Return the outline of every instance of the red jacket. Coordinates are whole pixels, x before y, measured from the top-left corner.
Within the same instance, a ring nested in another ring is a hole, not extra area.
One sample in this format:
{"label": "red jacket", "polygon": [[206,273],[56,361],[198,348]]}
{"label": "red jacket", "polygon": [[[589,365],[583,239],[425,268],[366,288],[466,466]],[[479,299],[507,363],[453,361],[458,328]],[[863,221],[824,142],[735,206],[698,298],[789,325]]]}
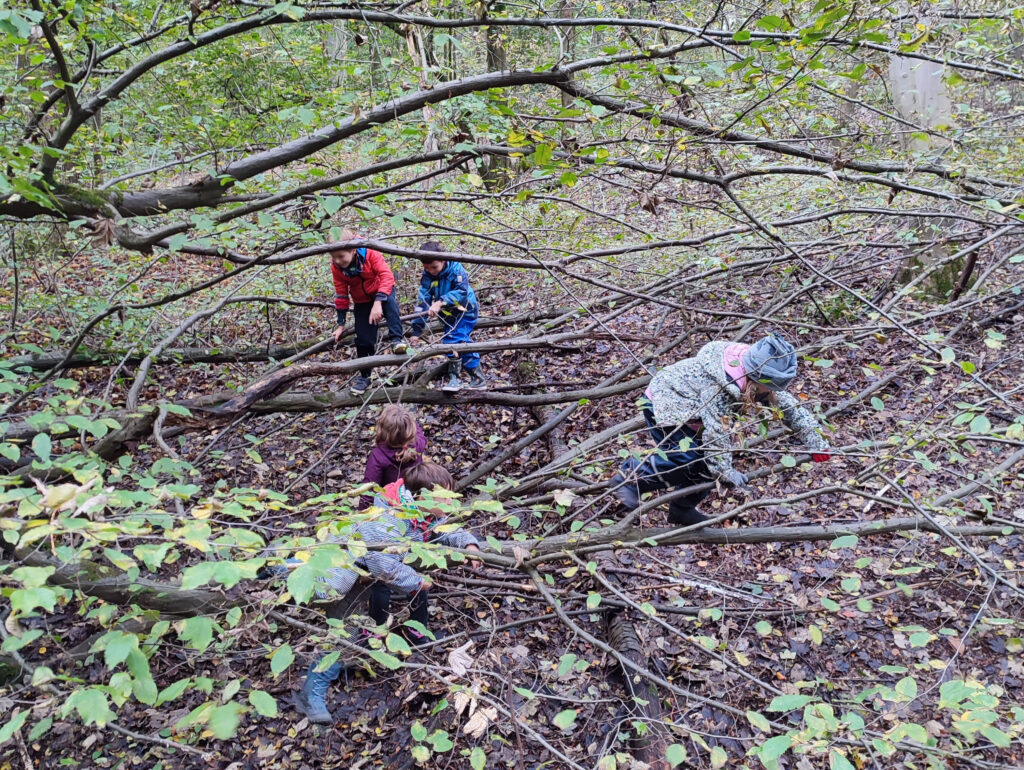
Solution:
{"label": "red jacket", "polygon": [[369,303],[377,300],[384,301],[394,288],[395,280],[392,272],[379,251],[361,247],[357,252],[353,262],[362,259],[362,271],[357,275],[351,277],[331,263],[332,276],[336,292],[335,307],[339,310],[348,310],[350,306],[349,297],[357,304]]}

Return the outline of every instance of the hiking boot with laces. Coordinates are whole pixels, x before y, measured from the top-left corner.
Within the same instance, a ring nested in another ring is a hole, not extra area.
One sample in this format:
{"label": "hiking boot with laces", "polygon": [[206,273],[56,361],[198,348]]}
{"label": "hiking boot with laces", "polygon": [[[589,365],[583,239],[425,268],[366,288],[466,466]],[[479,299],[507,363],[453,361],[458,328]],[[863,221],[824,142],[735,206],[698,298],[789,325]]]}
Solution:
{"label": "hiking boot with laces", "polygon": [[319,724],[332,724],[334,719],[326,705],[326,696],[329,685],[336,680],[342,669],[341,664],[335,663],[324,671],[318,672],[314,671],[317,661],[309,666],[302,689],[294,700],[296,710],[305,716],[312,722]]}

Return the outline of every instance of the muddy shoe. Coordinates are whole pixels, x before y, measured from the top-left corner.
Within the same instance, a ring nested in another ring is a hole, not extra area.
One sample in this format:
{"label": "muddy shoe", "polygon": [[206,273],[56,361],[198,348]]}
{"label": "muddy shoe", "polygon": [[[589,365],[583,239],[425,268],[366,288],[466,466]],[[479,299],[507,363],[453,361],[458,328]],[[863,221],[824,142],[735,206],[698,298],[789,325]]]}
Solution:
{"label": "muddy shoe", "polygon": [[627,482],[621,473],[616,473],[609,482],[612,488],[614,496],[629,510],[634,510],[639,507],[641,503],[638,489],[635,482]]}
{"label": "muddy shoe", "polygon": [[370,379],[361,375],[354,377],[350,386],[350,393],[353,395],[361,395],[366,392],[370,385]]}
{"label": "muddy shoe", "polygon": [[403,638],[413,646],[421,646],[429,644],[436,640],[438,641],[446,637],[445,632],[439,630],[432,632],[433,638],[410,627],[406,626],[402,626],[399,630]]}
{"label": "muddy shoe", "polygon": [[408,344],[403,340],[399,339],[392,342],[392,352],[397,355],[403,355],[407,353],[409,349]]}
{"label": "muddy shoe", "polygon": [[461,369],[461,361],[458,359],[448,361],[448,378],[446,382],[442,387],[442,391],[448,393],[456,393],[461,390],[462,384],[459,378],[459,374]]}
{"label": "muddy shoe", "polygon": [[692,505],[684,505],[674,501],[669,504],[668,518],[668,522],[675,525],[688,526],[702,523],[707,521],[708,519]]}
{"label": "muddy shoe", "polygon": [[482,389],[486,387],[486,381],[481,375],[479,367],[466,370],[466,374],[468,379],[468,384],[470,388],[477,389]]}

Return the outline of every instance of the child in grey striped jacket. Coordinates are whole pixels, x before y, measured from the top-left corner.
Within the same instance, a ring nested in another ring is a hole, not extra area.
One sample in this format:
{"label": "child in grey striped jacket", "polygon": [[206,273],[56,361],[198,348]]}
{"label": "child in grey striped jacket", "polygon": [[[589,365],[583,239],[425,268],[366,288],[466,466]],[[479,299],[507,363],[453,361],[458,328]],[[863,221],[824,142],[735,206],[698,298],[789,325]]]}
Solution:
{"label": "child in grey striped jacket", "polygon": [[[389,510],[376,518],[355,526],[349,537],[355,535],[369,545],[389,545],[418,540],[456,548],[479,551],[479,542],[472,534],[459,530],[442,532],[438,529],[445,521],[415,498],[422,492],[440,488],[451,490],[455,487],[450,473],[437,464],[427,461],[408,470],[406,477],[386,486],[382,495],[374,503]],[[430,580],[405,563],[401,555],[377,550],[369,550],[354,563],[376,579],[370,591],[369,616],[379,625],[386,624],[390,611],[391,593],[395,591],[410,597],[410,618],[425,630],[429,621],[428,608]],[[325,696],[329,686],[340,674],[343,665],[337,662],[322,672],[315,671],[318,661],[314,661],[307,673],[304,685],[295,702],[298,710],[314,722],[329,724],[334,720],[326,706]],[[360,575],[355,569],[335,568],[319,579],[341,596],[351,590]],[[411,644],[420,645],[429,641],[428,637],[416,628],[404,625],[398,630]],[[418,510],[421,516],[404,518],[397,516],[394,506]],[[317,597],[326,598],[327,590],[317,591]]]}

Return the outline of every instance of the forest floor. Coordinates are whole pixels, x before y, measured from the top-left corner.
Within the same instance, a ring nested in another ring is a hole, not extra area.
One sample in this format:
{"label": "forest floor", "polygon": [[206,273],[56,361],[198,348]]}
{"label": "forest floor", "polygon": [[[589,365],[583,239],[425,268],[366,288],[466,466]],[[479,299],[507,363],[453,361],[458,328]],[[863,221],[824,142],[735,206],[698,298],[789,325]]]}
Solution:
{"label": "forest floor", "polygon": [[[956,677],[995,684],[1004,703],[1024,704],[1024,601],[994,584],[977,562],[994,565],[1021,590],[1024,536],[969,540],[970,554],[939,534],[906,533],[859,539],[842,548],[826,542],[648,547],[618,551],[600,567],[631,600],[654,614],[629,610],[652,671],[707,703],[656,687],[669,742],[686,746],[692,767],[738,766],[763,736],[744,712],[762,713],[773,697],[798,693],[819,697],[841,714],[856,712],[876,731],[906,720],[923,726],[945,751],[964,742],[937,699],[942,683]],[[251,716],[231,741],[218,741],[196,729],[175,731],[176,723],[207,698],[200,686],[189,690],[168,709],[130,703],[120,710],[119,723],[133,732],[194,744],[211,756],[184,756],[173,748],[106,730],[59,723],[42,739],[23,746],[27,754],[0,759],[1,770],[31,759],[38,767],[397,768],[414,766],[412,745],[431,747],[430,767],[470,767],[472,747],[484,748],[488,767],[595,767],[604,756],[624,767],[643,766],[630,756],[652,726],[639,726],[617,663],[578,632],[606,638],[606,613],[587,601],[596,590],[611,598],[584,566],[568,561],[540,570],[574,625],[566,623],[522,572],[460,567],[434,573],[432,626],[449,634],[432,648],[414,653],[405,669],[349,672],[331,690],[327,701],[338,719],[332,727],[313,726],[287,706],[316,650],[303,629],[274,621],[238,622],[232,649],[201,654],[167,645],[150,661],[158,687],[183,675],[260,685],[284,707],[276,718]],[[276,489],[300,500],[358,483],[370,448],[377,406],[341,413],[247,418],[239,425],[191,438],[180,447],[184,459],[196,461],[206,493],[220,485]],[[884,402],[858,404],[831,419],[830,441],[839,447],[950,425],[970,379],[960,367],[923,362],[907,338],[877,336],[829,351],[830,366],[803,365],[794,390],[821,412],[912,361],[883,391]],[[483,360],[490,387],[528,391],[538,381],[553,389],[593,386],[689,322],[674,310],[654,325],[649,307],[617,317],[613,331],[634,341],[594,340],[569,350],[491,354]],[[538,414],[528,409],[465,404],[458,407],[412,407],[429,440],[428,454],[459,478],[538,426]],[[976,440],[945,446],[936,439],[921,460],[893,464],[910,499],[925,499],[997,464],[1007,445]],[[877,450],[851,451],[827,464],[798,466],[756,481],[743,496],[714,492],[703,507],[710,515],[760,497],[791,498],[813,487],[843,486],[855,479]],[[838,491],[751,511],[739,525],[782,526],[883,520],[896,514],[886,506]],[[197,396],[252,380],[265,364],[157,367],[143,399]],[[985,346],[983,337],[958,341],[993,389],[1014,390],[1021,368],[999,364],[1024,358],[1020,321],[1009,318],[1000,347]],[[467,525],[479,538],[564,532],[589,500],[580,496],[562,514],[523,507],[516,531],[505,516],[480,517]],[[560,439],[571,445],[636,415],[636,393],[586,404],[566,423]],[[606,481],[625,450],[652,446],[646,434],[631,435],[572,466],[575,480]],[[61,629],[60,645],[69,648],[96,632],[98,624],[72,605],[43,622]],[[519,478],[553,459],[552,445],[542,440],[500,467],[500,476]],[[1004,518],[1024,521],[1024,483],[1018,476],[988,494]],[[982,766],[1019,766],[1024,760],[1019,740],[1006,749],[979,743],[971,755]],[[486,294],[484,316],[518,312],[536,292],[528,289]],[[798,448],[785,436],[752,453],[737,453],[737,467],[749,471]],[[450,654],[470,640],[471,667],[462,680],[473,697],[453,697]],[[279,677],[270,671],[266,650],[288,641],[300,660]],[[87,395],[101,395],[112,373],[109,366],[76,371]],[[250,329],[218,327],[218,344],[240,348],[256,337]],[[293,323],[275,329],[276,342],[308,336],[307,317],[297,313]],[[870,746],[859,751],[857,766],[888,766]],[[318,608],[291,608],[294,617],[315,625],[323,622]],[[614,521],[624,512],[615,504],[600,503],[599,520]],[[644,515],[642,527],[664,526],[663,508]],[[339,391],[348,384],[340,379],[301,386]],[[921,754],[922,766],[946,766],[941,753]],[[40,662],[53,651],[25,649],[26,660]],[[819,759],[795,758],[789,768],[819,767]],[[969,499],[964,514],[983,517],[983,505]],[[135,453],[140,464],[160,453],[144,446]],[[563,727],[554,717],[570,708],[579,713]],[[693,351],[682,347],[658,363],[663,366]],[[773,715],[797,727],[801,711]],[[255,597],[275,589],[271,583],[251,586]],[[348,349],[325,353],[326,360],[345,360]],[[88,679],[97,659],[73,674]],[[476,335],[481,338],[514,334],[508,329]],[[285,527],[279,517],[251,522]],[[714,310],[714,295],[695,300]],[[331,450],[342,429],[352,430]],[[1015,413],[1024,411],[1018,390]]]}

